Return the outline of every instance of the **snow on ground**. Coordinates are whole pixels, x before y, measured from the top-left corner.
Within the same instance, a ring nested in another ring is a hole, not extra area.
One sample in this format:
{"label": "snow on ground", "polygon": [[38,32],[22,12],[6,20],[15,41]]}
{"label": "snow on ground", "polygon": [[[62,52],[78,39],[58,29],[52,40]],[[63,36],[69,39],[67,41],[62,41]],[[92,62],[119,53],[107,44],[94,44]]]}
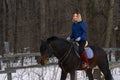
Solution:
{"label": "snow on ground", "polygon": [[[12,73],[12,79],[15,80],[60,80],[61,73],[61,69],[57,66],[49,66],[51,67],[36,68],[21,69],[16,70],[16,73]],[[114,68],[116,69],[112,69],[111,72],[114,78],[114,80],[120,80],[120,68]],[[77,80],[88,80],[84,71],[77,71]],[[23,61],[25,61],[24,64],[24,66],[31,65],[31,64],[35,64],[37,63],[33,60],[32,62],[29,58],[27,58]],[[5,74],[0,74],[0,80],[7,80],[7,75]],[[12,64],[14,63],[10,64],[14,66],[18,66],[20,65],[20,61],[17,62],[19,63],[17,63]],[[6,66],[6,64],[2,64],[2,69],[3,71]],[[69,73],[66,80],[70,80]]]}

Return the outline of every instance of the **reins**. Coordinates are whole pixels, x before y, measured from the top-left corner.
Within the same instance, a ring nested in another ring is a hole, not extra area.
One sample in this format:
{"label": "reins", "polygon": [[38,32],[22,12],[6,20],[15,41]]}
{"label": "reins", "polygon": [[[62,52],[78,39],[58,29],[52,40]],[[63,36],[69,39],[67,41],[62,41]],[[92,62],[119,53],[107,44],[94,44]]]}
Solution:
{"label": "reins", "polygon": [[[72,43],[69,49],[70,50],[67,50],[63,56],[59,59],[59,62],[63,62],[69,55],[71,51],[71,50],[73,47]],[[49,45],[50,48],[54,50],[53,51],[57,52],[51,47],[53,46]]]}
{"label": "reins", "polygon": [[65,52],[64,56],[59,59],[59,62],[63,62],[66,58],[67,60],[67,56],[68,57],[70,53],[72,48],[73,48],[73,45],[71,45],[68,51]]}

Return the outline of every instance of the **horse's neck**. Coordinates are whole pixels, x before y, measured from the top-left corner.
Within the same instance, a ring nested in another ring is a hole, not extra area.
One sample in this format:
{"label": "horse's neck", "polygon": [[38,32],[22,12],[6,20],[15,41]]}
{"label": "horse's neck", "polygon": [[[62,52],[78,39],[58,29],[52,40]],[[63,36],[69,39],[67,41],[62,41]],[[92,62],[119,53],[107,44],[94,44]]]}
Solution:
{"label": "horse's neck", "polygon": [[53,50],[55,51],[54,55],[59,59],[63,57],[66,53],[68,50],[70,46],[68,45],[71,45],[67,43],[63,43],[59,44],[61,43],[57,43],[53,45]]}

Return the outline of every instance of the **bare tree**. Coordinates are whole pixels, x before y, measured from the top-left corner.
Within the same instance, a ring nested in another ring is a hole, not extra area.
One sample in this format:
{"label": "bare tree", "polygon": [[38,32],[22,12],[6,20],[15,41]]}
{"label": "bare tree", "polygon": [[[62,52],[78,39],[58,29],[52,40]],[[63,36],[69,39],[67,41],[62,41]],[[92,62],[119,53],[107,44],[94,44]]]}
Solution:
{"label": "bare tree", "polygon": [[41,12],[40,10],[41,14],[40,12],[41,16],[41,22],[40,20],[41,26],[41,37],[44,38],[44,37],[46,34],[45,35],[46,28],[45,24],[46,20],[45,18],[47,18],[45,16],[46,12],[46,8],[45,3],[46,5],[46,0],[40,0],[41,2],[40,1],[41,5],[41,10],[40,8]]}
{"label": "bare tree", "polygon": [[[10,47],[10,51],[15,52],[22,52],[23,48],[28,47],[30,47],[30,51],[36,52],[39,51],[40,39],[43,39],[53,35],[65,38],[66,37],[70,34],[71,30],[72,18],[72,14],[75,10],[76,8],[80,9],[80,11],[85,22],[87,23],[88,27],[88,38],[89,42],[93,44],[96,42],[99,46],[103,47],[106,45],[102,42],[105,42],[107,46],[110,42],[110,37],[108,37],[111,33],[112,32],[111,29],[112,22],[110,18],[112,18],[111,14],[113,10],[113,8],[112,7],[107,7],[110,5],[108,0],[51,0],[53,1],[49,0],[1,0],[0,7],[1,12],[0,13],[1,16],[0,21],[1,28],[0,30],[1,32],[0,37],[1,35],[0,43],[4,43],[3,42],[2,40],[6,41],[9,41]],[[120,39],[116,38],[118,40],[116,44],[118,44]],[[115,33],[119,36],[119,32]],[[3,39],[2,38],[2,34],[3,36],[4,34]],[[108,8],[109,8],[109,12],[108,13]],[[107,28],[107,33],[106,30],[106,26]],[[109,22],[108,23],[108,24],[105,23]],[[100,37],[103,36],[102,38]]]}
{"label": "bare tree", "polygon": [[9,23],[8,25],[9,14],[8,1],[9,0],[4,0],[4,2],[5,8],[4,6],[5,14],[5,18],[4,16],[5,20],[5,27],[4,25],[5,29],[5,34],[4,32],[5,36],[4,34],[4,39],[7,43],[8,41],[8,31]]}
{"label": "bare tree", "polygon": [[110,5],[108,15],[108,24],[106,34],[105,47],[110,47],[110,43],[111,39],[110,41],[112,32],[113,26],[113,12],[114,4],[114,0],[110,0]]}
{"label": "bare tree", "polygon": [[3,45],[4,47],[3,40],[3,3],[2,5],[3,1],[4,0],[0,0],[0,17],[1,15],[0,22],[0,55],[4,55],[2,54],[3,52]]}

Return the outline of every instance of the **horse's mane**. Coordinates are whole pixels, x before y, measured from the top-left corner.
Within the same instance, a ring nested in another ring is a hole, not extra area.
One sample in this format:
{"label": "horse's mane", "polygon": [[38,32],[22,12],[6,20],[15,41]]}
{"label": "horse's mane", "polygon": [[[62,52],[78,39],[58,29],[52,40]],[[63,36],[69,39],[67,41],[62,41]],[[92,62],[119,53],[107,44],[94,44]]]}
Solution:
{"label": "horse's mane", "polygon": [[68,42],[68,41],[62,38],[56,37],[57,36],[54,36],[47,38],[47,43],[50,43],[52,41],[59,40],[63,41]]}
{"label": "horse's mane", "polygon": [[47,44],[48,43],[52,42],[50,41],[58,40],[58,37],[54,36],[47,38],[46,42],[47,40]]}

